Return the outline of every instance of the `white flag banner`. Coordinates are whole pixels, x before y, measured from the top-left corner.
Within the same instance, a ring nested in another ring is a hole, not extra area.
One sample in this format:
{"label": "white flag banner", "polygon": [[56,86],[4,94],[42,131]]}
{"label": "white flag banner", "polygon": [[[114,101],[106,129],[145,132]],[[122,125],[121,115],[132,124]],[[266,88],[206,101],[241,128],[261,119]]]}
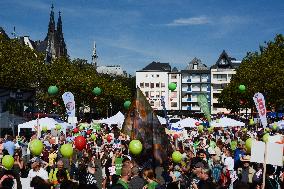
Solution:
{"label": "white flag banner", "polygon": [[69,117],[75,117],[75,106],[74,95],[70,92],[65,92],[62,96],[66,109],[68,116]]}
{"label": "white flag banner", "polygon": [[255,103],[255,105],[258,111],[261,122],[264,128],[266,128],[267,124],[266,110],[265,101],[264,97],[262,93],[256,93],[253,98],[253,99]]}

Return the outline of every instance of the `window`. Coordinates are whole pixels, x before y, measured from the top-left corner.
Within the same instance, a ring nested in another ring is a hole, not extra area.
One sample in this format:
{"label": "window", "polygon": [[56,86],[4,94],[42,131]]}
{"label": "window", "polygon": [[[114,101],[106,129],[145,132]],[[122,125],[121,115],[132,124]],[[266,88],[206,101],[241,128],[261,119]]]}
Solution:
{"label": "window", "polygon": [[173,98],[177,98],[177,92],[175,91],[173,92],[171,92],[171,97]]}
{"label": "window", "polygon": [[221,65],[225,65],[226,64],[226,60],[225,59],[221,59],[220,63]]}
{"label": "window", "polygon": [[165,83],[161,83],[161,87],[165,87]]}
{"label": "window", "polygon": [[177,107],[177,102],[171,102],[171,107]]}
{"label": "window", "polygon": [[152,98],[156,95],[155,94],[152,90],[150,93],[150,97]]}
{"label": "window", "polygon": [[154,86],[154,83],[151,83],[150,85],[151,87],[149,88],[154,88],[155,84]]}
{"label": "window", "polygon": [[145,95],[148,99],[149,95],[149,92],[147,91],[145,91]]}
{"label": "window", "polygon": [[165,91],[163,91],[160,93],[162,94],[160,95],[165,97],[165,93],[166,95]]}
{"label": "window", "polygon": [[160,83],[156,83],[156,88],[159,88],[160,87]]}
{"label": "window", "polygon": [[149,83],[145,83],[145,88],[149,88]]}
{"label": "window", "polygon": [[160,98],[160,92],[158,90],[156,93],[156,98]]}
{"label": "window", "polygon": [[150,105],[153,106],[154,106],[154,101],[150,101]]}
{"label": "window", "polygon": [[171,74],[171,79],[177,79],[177,74]]}
{"label": "window", "polygon": [[144,88],[144,83],[140,83],[140,88]]}
{"label": "window", "polygon": [[152,74],[151,77],[154,78],[154,74]]}
{"label": "window", "polygon": [[197,64],[193,64],[193,69],[196,70],[197,70]]}
{"label": "window", "polygon": [[159,78],[159,74],[157,74],[156,77]]}
{"label": "window", "polygon": [[148,74],[146,74],[146,78],[148,78]]}

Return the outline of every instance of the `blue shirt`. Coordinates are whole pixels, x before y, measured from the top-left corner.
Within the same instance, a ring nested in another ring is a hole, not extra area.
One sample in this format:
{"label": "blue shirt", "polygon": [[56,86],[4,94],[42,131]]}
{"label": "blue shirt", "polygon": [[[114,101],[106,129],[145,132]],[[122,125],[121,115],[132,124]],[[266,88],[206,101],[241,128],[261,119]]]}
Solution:
{"label": "blue shirt", "polygon": [[14,154],[15,146],[14,142],[10,141],[6,141],[8,142],[5,142],[3,146],[4,146],[4,150],[5,148],[12,157]]}

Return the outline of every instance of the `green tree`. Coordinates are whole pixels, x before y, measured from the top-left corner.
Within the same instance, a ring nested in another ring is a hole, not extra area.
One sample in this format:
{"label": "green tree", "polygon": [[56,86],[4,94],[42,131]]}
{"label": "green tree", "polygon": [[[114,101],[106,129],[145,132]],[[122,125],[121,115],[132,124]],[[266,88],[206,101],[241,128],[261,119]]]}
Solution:
{"label": "green tree", "polygon": [[[273,41],[266,42],[264,46],[261,46],[259,52],[249,52],[243,60],[240,66],[236,71],[236,75],[233,76],[229,85],[225,87],[220,96],[219,101],[223,106],[227,108],[232,110],[233,112],[237,112],[239,108],[243,108],[247,107],[249,108],[254,107],[254,103],[252,98],[255,93],[259,92],[263,93],[266,99],[266,102],[268,109],[278,109],[283,107],[284,101],[284,39],[283,35],[277,35]],[[245,93],[240,93],[237,87],[241,84],[246,85],[246,89]],[[242,105],[240,104],[240,100],[246,102]]]}

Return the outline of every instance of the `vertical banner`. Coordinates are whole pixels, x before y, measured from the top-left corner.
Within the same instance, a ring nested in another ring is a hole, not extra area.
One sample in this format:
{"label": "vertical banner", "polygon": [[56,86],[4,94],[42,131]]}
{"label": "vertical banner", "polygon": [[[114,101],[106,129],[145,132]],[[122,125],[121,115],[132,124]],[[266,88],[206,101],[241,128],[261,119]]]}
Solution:
{"label": "vertical banner", "polygon": [[62,96],[62,98],[64,102],[68,117],[75,117],[75,106],[74,95],[70,92],[65,92]]}
{"label": "vertical banner", "polygon": [[198,94],[197,100],[198,104],[203,112],[209,123],[211,120],[211,116],[210,109],[209,107],[208,100],[205,94],[200,94],[199,96]]}
{"label": "vertical banner", "polygon": [[264,97],[262,93],[256,93],[253,98],[253,99],[255,103],[255,105],[258,111],[261,122],[264,128],[266,128],[267,124],[266,110],[265,101]]}

